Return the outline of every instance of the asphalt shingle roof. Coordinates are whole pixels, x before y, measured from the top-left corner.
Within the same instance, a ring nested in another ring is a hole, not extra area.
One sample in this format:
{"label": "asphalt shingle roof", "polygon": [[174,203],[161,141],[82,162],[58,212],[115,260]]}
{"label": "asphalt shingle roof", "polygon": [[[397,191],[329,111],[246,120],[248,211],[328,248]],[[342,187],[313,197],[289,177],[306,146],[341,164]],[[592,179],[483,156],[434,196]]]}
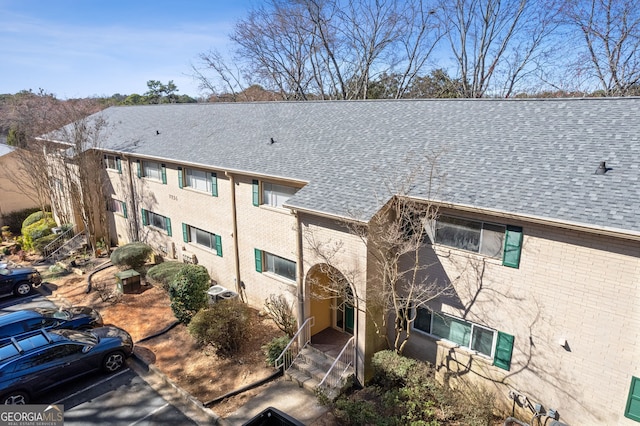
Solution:
{"label": "asphalt shingle roof", "polygon": [[[99,113],[109,125],[101,147],[114,151],[255,174],[282,177],[308,182],[287,204],[294,207],[340,216],[357,215],[366,220],[399,188],[409,183],[411,195],[476,208],[487,209],[640,235],[640,98],[592,98],[586,99],[353,101],[188,104],[113,107]],[[596,175],[595,171],[602,160],[610,170],[604,175]],[[431,163],[435,166],[437,178],[431,178]]]}

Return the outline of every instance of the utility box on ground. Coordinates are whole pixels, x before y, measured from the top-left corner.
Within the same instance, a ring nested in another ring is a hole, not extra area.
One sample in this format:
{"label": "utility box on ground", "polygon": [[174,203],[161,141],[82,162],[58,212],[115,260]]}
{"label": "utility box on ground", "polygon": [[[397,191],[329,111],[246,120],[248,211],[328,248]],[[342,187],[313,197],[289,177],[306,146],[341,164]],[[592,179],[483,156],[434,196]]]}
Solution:
{"label": "utility box on ground", "polygon": [[116,273],[118,291],[125,294],[136,293],[140,291],[140,275],[136,270],[131,269]]}

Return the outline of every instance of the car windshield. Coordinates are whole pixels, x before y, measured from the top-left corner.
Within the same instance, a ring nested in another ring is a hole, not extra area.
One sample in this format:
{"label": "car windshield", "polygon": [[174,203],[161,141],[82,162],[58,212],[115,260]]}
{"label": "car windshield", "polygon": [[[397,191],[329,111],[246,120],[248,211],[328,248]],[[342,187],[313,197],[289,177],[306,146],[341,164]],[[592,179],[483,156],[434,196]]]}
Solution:
{"label": "car windshield", "polygon": [[61,309],[41,308],[34,308],[33,310],[46,317],[65,320],[70,320],[73,316],[69,311]]}
{"label": "car windshield", "polygon": [[51,330],[50,333],[54,333],[62,336],[70,340],[91,346],[95,346],[99,342],[99,338],[93,334],[89,332],[85,332],[76,330],[64,329],[59,329],[57,330]]}

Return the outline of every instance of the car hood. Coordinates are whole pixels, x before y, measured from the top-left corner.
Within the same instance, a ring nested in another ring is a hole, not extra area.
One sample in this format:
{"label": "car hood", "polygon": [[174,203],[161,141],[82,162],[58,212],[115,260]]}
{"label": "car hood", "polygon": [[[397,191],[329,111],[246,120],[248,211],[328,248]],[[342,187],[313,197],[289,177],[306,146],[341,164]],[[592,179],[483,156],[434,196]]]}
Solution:
{"label": "car hood", "polygon": [[20,275],[27,275],[35,273],[39,273],[35,268],[29,267],[26,267],[22,268],[6,268],[10,273],[10,275],[15,275],[13,276]]}
{"label": "car hood", "polygon": [[129,333],[122,329],[114,326],[104,326],[102,327],[98,327],[91,330],[90,333],[98,337],[100,340],[109,339],[109,338],[121,340],[125,346],[133,347],[133,341]]}

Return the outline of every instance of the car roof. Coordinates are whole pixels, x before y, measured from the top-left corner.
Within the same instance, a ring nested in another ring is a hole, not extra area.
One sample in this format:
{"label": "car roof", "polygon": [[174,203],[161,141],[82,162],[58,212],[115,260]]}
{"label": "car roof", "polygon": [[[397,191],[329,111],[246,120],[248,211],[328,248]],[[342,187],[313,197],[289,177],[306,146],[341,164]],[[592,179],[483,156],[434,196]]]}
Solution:
{"label": "car roof", "polygon": [[26,310],[15,311],[0,316],[0,326],[3,326],[33,318],[38,318],[43,317],[39,313],[33,310],[26,309]]}
{"label": "car roof", "polygon": [[10,342],[0,346],[0,369],[9,362],[21,356],[60,341],[68,340],[63,336],[56,334],[51,334],[41,329],[40,332],[35,334],[20,338],[12,338]]}

